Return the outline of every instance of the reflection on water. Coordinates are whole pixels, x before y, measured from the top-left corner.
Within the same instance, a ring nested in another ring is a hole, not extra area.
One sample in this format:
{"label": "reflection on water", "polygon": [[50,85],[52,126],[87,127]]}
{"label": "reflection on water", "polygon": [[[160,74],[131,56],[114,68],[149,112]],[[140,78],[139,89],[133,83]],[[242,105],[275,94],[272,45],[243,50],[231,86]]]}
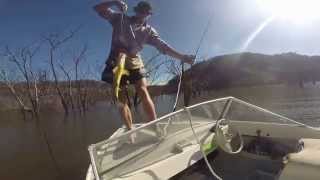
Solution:
{"label": "reflection on water", "polygon": [[[47,132],[49,141],[52,147],[60,172],[59,176],[49,157],[47,148],[39,135],[34,120],[28,118],[25,122],[19,112],[1,112],[0,137],[1,153],[0,158],[1,164],[0,179],[12,180],[19,179],[29,180],[44,179],[48,180],[63,179],[84,179],[89,162],[89,157],[87,149],[88,145],[105,139],[111,135],[122,123],[115,105],[106,102],[102,102],[90,108],[90,111],[84,116],[71,116],[66,119],[63,117],[63,113],[51,112],[43,112],[41,115],[41,127]],[[303,89],[283,86],[271,86],[265,87],[236,88],[218,91],[206,92],[202,93],[202,97],[193,99],[193,103],[215,98],[229,96],[234,96],[241,99],[302,122],[319,127],[320,107],[320,96],[319,87],[307,87]],[[172,109],[174,97],[170,96],[155,97],[155,102],[159,116],[169,113]],[[144,122],[145,117],[142,108],[140,107],[134,111],[135,122]]]}

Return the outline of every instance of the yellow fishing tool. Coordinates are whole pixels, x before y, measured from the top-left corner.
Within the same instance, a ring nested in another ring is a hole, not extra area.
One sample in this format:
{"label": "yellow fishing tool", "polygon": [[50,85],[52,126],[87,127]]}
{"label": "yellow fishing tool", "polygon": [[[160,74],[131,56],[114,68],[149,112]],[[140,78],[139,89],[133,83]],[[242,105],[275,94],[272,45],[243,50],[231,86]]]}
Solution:
{"label": "yellow fishing tool", "polygon": [[122,77],[125,75],[129,75],[129,71],[125,69],[125,62],[127,55],[124,53],[120,52],[118,57],[117,60],[116,64],[117,64],[113,69],[113,88],[114,94],[117,100],[118,100],[119,96],[119,91],[121,91],[120,85]]}

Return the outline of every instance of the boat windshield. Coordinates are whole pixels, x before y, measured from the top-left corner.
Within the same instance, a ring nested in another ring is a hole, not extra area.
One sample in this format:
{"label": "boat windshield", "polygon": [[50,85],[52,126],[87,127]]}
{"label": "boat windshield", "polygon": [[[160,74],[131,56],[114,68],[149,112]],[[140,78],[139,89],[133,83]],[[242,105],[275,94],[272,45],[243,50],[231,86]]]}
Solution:
{"label": "boat windshield", "polygon": [[296,125],[304,125],[279,115],[232,97],[219,99],[205,102],[188,107],[191,117],[191,122],[189,116],[185,108],[167,115],[147,124],[142,125],[130,132],[117,131],[113,137],[107,140],[90,146],[89,149],[92,165],[97,179],[110,179],[123,176],[170,157],[178,153],[181,146],[199,146],[191,129],[191,123],[197,137],[203,137],[213,133],[208,132],[219,118],[223,118],[236,121],[249,121],[271,123],[289,124]]}

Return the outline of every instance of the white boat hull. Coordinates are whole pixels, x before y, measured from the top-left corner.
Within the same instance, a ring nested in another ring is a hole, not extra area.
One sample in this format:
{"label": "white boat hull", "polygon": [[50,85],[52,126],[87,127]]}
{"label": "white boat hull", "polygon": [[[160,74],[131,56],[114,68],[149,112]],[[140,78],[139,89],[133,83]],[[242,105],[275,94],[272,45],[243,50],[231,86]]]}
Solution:
{"label": "white boat hull", "polygon": [[[213,140],[215,135],[212,131],[217,119],[222,118],[228,119],[229,125],[240,131],[245,140],[244,144],[247,146],[257,138],[263,138],[282,148],[288,149],[288,153],[280,159],[274,160],[270,155],[260,155],[245,151],[229,158],[220,157],[222,163],[221,167],[226,169],[220,173],[229,176],[229,172],[241,171],[242,167],[240,166],[235,170],[228,171],[227,163],[233,158],[263,163],[271,165],[275,162],[284,166],[277,171],[270,173],[259,170],[252,169],[259,176],[277,180],[296,180],[300,179],[309,180],[320,180],[320,133],[319,129],[313,128],[247,103],[231,97],[200,103],[189,108],[192,116],[192,123],[196,132],[191,131],[187,115],[183,110],[165,116],[154,122],[142,125],[131,132],[125,133],[122,128],[115,132],[109,140],[90,146],[89,150],[93,167],[89,168],[86,180],[93,180],[95,175],[99,174],[98,179],[135,180],[152,180],[169,179],[189,167],[203,158],[199,145],[196,140],[195,136],[200,139],[202,144],[215,144]],[[122,147],[121,138],[136,134],[143,139],[135,144],[130,145],[128,149]],[[158,139],[151,127],[156,124],[160,130],[165,140]],[[244,175],[240,173],[243,176],[234,176],[238,179],[250,179],[251,175]],[[305,148],[301,150],[301,140],[305,142]],[[248,116],[243,111],[248,109]],[[141,147],[136,147],[140,142]],[[235,105],[231,104],[233,100]]]}

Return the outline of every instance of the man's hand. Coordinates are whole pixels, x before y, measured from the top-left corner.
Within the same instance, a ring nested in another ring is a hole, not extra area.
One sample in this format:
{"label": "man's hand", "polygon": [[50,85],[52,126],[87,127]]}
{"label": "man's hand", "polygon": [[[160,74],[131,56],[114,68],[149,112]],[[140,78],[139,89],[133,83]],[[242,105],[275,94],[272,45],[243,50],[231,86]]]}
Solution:
{"label": "man's hand", "polygon": [[126,3],[121,0],[116,0],[115,3],[115,4],[121,12],[125,13],[127,11],[128,7]]}
{"label": "man's hand", "polygon": [[94,10],[102,17],[110,21],[111,20],[114,13],[113,12],[111,9],[111,7],[116,6],[119,10],[120,11],[124,13],[127,11],[128,7],[126,3],[121,0],[108,0],[110,1],[103,2],[94,6]]}
{"label": "man's hand", "polygon": [[194,63],[196,56],[194,55],[184,55],[181,60],[185,63],[187,63],[191,65]]}

